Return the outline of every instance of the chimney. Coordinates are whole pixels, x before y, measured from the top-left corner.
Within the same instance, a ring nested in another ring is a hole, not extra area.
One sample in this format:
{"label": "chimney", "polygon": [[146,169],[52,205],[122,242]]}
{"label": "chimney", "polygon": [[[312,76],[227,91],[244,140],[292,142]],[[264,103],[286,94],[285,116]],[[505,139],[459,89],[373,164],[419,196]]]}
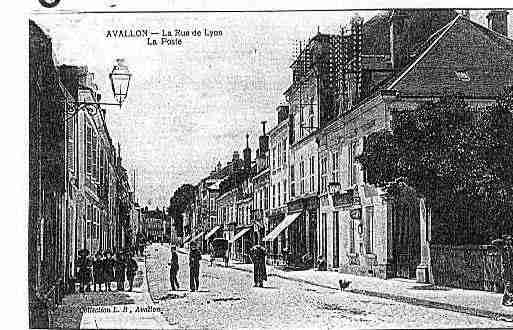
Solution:
{"label": "chimney", "polygon": [[269,145],[269,139],[267,135],[266,136],[265,124],[266,126],[266,121],[262,121],[263,132],[262,136],[259,137],[259,148],[261,153],[264,154],[268,151]]}
{"label": "chimney", "polygon": [[354,99],[352,101],[356,104],[359,100],[361,95],[362,79],[362,37],[363,19],[357,14],[351,18],[351,32],[353,48],[353,57],[354,59],[351,66],[354,73],[354,90],[353,95]]}
{"label": "chimney", "polygon": [[406,36],[407,14],[402,13],[398,10],[393,10],[390,17],[390,52],[392,67],[395,71],[399,70],[406,64],[408,56],[407,51],[406,39],[407,35]]}
{"label": "chimney", "polygon": [[232,168],[234,172],[239,169],[240,165],[239,163],[240,159],[239,160],[239,155],[238,151],[234,151],[232,158],[232,160],[231,165],[232,163]]}
{"label": "chimney", "polygon": [[507,37],[508,36],[507,17],[509,13],[505,10],[493,10],[489,12],[489,13],[486,17],[488,21],[488,28],[494,31]]}
{"label": "chimney", "polygon": [[246,134],[246,147],[243,151],[244,167],[246,170],[250,170],[251,166],[251,150],[249,147],[249,134]]}

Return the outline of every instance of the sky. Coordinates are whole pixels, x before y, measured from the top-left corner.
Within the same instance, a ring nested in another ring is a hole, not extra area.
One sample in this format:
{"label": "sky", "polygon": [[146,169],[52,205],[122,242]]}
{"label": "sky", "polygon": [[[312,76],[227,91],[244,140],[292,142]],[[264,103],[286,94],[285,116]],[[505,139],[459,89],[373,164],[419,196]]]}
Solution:
{"label": "sky", "polygon": [[[117,58],[124,58],[132,74],[128,96],[121,110],[115,107],[107,108],[107,125],[114,143],[120,143],[123,162],[132,179],[133,170],[137,170],[136,195],[141,205],[166,207],[173,192],[183,183],[195,184],[209,173],[219,161],[224,164],[230,160],[235,149],[242,155],[247,132],[254,157],[258,138],[262,130],[260,121],[266,120],[268,131],[277,123],[276,107],[284,101],[283,93],[291,83],[291,71],[289,67],[293,59],[296,40],[306,40],[318,33],[338,33],[340,26],[346,26],[354,12],[282,12],[260,13],[120,13],[82,14],[71,12],[55,14],[47,12],[29,15],[52,39],[56,64],[88,65],[89,71],[94,72],[104,102],[113,101],[107,77]],[[145,39],[106,38],[107,30],[148,29],[154,31],[178,29],[186,30],[196,29],[222,31],[222,36],[212,38],[202,37],[183,37],[181,46],[147,46]],[[360,11],[360,15],[366,20],[378,12]],[[478,22],[484,19],[483,13],[474,12],[473,16]]]}

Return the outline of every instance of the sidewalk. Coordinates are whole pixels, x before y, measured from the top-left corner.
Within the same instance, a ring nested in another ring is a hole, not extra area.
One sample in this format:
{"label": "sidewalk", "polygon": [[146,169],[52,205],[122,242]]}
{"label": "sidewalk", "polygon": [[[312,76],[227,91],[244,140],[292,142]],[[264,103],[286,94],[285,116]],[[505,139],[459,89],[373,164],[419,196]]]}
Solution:
{"label": "sidewalk", "polygon": [[90,292],[83,294],[73,294],[65,297],[56,314],[52,323],[53,328],[106,329],[167,329],[172,328],[160,312],[160,308],[151,301],[148,291],[144,259],[137,258],[139,270],[134,280],[134,287],[132,292],[127,291],[102,292]]}
{"label": "sidewalk", "polygon": [[[391,279],[387,280],[371,277],[359,276],[331,271],[318,271],[314,270],[296,271],[284,271],[268,265],[267,269],[268,275],[312,285],[337,290],[341,290],[337,281],[342,280],[352,281],[350,286],[344,291],[383,298],[426,307],[441,309],[500,320],[513,321],[513,309],[501,305],[502,299],[502,294],[473,290],[467,290],[435,286],[431,284],[417,283],[413,280],[401,279]],[[230,261],[230,267],[242,271],[253,272],[253,265],[239,263],[235,261]],[[184,249],[177,249],[182,253],[189,253]],[[210,260],[209,255],[204,255],[203,259]],[[223,264],[217,260],[215,264]]]}

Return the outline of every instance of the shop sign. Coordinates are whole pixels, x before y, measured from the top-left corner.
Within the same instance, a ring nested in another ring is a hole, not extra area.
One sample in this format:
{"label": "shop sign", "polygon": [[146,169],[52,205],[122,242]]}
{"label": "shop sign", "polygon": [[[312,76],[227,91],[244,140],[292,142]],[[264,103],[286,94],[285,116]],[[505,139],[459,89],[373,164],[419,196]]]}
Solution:
{"label": "shop sign", "polygon": [[350,217],[357,220],[361,219],[362,215],[362,211],[361,208],[357,208],[350,210]]}
{"label": "shop sign", "polygon": [[353,190],[351,189],[349,190],[348,190],[344,193],[338,193],[338,192],[333,195],[333,203],[335,207],[348,206],[352,205],[354,200],[353,195]]}

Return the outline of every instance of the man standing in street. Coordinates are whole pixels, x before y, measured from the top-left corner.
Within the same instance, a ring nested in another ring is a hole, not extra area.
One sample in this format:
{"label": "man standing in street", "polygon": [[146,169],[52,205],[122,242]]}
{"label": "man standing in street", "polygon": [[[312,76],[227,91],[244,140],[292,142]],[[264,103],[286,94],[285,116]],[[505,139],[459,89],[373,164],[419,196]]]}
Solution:
{"label": "man standing in street", "polygon": [[258,245],[253,246],[251,250],[250,249],[250,254],[252,261],[254,265],[254,287],[263,287],[263,281],[267,280],[266,266],[265,262],[266,254],[266,250],[262,245],[256,244]]}
{"label": "man standing in street", "polygon": [[127,265],[126,273],[129,285],[129,291],[132,291],[133,287],[133,281],[138,268],[137,262],[136,261],[133,257],[133,253],[129,253],[127,256],[127,260],[126,267]]}
{"label": "man standing in street", "polygon": [[199,250],[194,242],[191,242],[190,245],[189,261],[190,273],[190,288],[191,292],[198,290],[199,284],[199,272],[200,266],[201,254]]}
{"label": "man standing in street", "polygon": [[177,273],[179,269],[178,256],[176,252],[176,246],[172,245],[174,246],[171,246],[171,254],[170,261],[168,264],[170,267],[170,282],[172,290],[175,291],[179,288],[179,284],[177,280]]}
{"label": "man standing in street", "polygon": [[115,265],[115,277],[117,284],[117,291],[124,291],[125,274],[126,266],[125,261],[122,254],[117,252],[116,256]]}

